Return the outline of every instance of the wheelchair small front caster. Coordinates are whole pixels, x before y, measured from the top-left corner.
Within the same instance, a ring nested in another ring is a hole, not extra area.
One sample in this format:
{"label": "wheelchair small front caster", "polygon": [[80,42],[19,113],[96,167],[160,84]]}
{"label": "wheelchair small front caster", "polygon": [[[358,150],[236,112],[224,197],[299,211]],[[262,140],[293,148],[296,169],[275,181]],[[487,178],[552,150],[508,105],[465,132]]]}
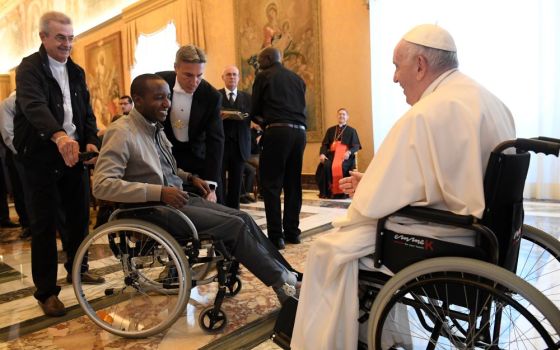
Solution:
{"label": "wheelchair small front caster", "polygon": [[242,288],[242,282],[239,276],[235,276],[235,278],[229,281],[231,282],[227,285],[227,287],[228,291],[227,291],[225,296],[229,298],[230,298],[238,294]]}
{"label": "wheelchair small front caster", "polygon": [[214,306],[209,306],[202,310],[199,316],[199,324],[201,328],[205,331],[209,333],[216,333],[224,329],[227,324],[228,320],[226,315],[221,309],[215,310]]}

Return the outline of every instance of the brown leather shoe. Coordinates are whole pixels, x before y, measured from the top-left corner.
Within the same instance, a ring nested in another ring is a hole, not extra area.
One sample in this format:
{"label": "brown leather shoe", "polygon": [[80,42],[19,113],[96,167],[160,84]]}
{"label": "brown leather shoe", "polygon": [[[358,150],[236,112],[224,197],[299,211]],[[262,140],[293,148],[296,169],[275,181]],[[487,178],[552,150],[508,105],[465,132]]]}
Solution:
{"label": "brown leather shoe", "polygon": [[60,301],[56,295],[52,295],[46,299],[44,303],[38,301],[38,303],[45,315],[53,317],[58,317],[62,316],[66,314],[66,310],[64,304]]}
{"label": "brown leather shoe", "polygon": [[[105,279],[102,277],[89,272],[86,272],[81,274],[81,283],[84,284],[100,284],[105,282]],[[72,283],[72,278],[71,274],[67,274],[66,280],[68,283]]]}

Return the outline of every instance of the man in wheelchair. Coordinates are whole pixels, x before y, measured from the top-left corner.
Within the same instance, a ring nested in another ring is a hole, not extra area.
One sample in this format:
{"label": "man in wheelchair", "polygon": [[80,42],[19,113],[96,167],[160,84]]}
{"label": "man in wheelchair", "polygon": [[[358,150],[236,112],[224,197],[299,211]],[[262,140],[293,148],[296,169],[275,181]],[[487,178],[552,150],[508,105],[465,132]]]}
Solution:
{"label": "man in wheelchair", "polygon": [[187,182],[199,188],[203,193],[210,190],[205,182],[196,176],[178,169],[171,151],[171,145],[165,135],[161,124],[167,117],[167,113],[170,106],[170,90],[168,84],[156,74],[144,74],[135,78],[131,86],[131,93],[135,106],[128,116],[121,118],[107,129],[93,177],[93,194],[99,199],[122,203],[162,202],[178,209],[187,215],[194,224],[199,234],[211,236],[215,240],[223,242],[228,254],[232,255],[267,286],[272,286],[281,301],[294,294],[298,276],[294,269],[272,245],[251,217],[246,213],[211,202],[182,190],[183,183]]}
{"label": "man in wheelchair", "polygon": [[[502,141],[515,138],[514,121],[508,108],[494,95],[458,70],[457,51],[453,39],[448,32],[436,25],[420,25],[405,34],[394,50],[393,62],[395,66],[394,82],[400,84],[410,108],[397,122],[387,136],[364,174],[353,172],[350,177],[341,180],[340,187],[354,198],[345,216],[332,222],[336,230],[318,239],[310,249],[305,267],[305,273],[291,343],[291,349],[357,349],[359,331],[358,270],[365,267],[359,259],[373,253],[375,248],[377,220],[408,206],[428,207],[481,218],[485,207],[483,181],[486,165],[492,149]],[[431,237],[468,245],[474,245],[474,233],[463,229],[448,229],[435,225],[428,226],[404,218],[392,217],[389,222],[393,231]],[[380,269],[389,275],[393,273],[383,265]]]}

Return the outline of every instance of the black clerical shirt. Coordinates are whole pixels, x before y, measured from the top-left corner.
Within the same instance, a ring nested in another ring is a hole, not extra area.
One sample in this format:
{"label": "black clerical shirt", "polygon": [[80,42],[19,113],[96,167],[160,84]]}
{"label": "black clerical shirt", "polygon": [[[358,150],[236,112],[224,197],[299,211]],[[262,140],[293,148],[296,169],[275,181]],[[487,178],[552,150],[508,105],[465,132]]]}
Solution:
{"label": "black clerical shirt", "polygon": [[257,74],[253,85],[252,96],[252,100],[251,119],[258,121],[255,117],[262,116],[265,125],[276,123],[289,123],[307,126],[306,121],[306,110],[305,97],[306,85],[302,78],[295,73],[283,67],[281,63],[274,63],[272,66]]}

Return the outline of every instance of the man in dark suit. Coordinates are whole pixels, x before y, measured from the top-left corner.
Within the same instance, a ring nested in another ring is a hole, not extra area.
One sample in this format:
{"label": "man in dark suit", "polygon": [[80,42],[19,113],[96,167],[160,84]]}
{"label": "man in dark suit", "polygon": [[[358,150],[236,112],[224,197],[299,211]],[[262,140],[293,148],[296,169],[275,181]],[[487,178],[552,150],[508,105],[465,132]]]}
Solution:
{"label": "man in dark suit", "polygon": [[[28,187],[31,193],[32,231],[31,253],[33,281],[37,289],[34,295],[45,314],[49,316],[62,316],[67,312],[58,297],[61,288],[57,284],[57,254],[56,227],[67,233],[66,242],[67,261],[64,266],[68,272],[66,280],[71,283],[71,272],[74,256],[84,237],[88,234],[89,214],[89,180],[85,166],[86,162],[79,161],[79,151],[97,151],[99,146],[96,123],[91,106],[83,69],[71,60],[70,55],[74,37],[71,19],[61,12],[47,12],[40,19],[40,37],[42,44],[37,52],[23,59],[16,72],[16,112],[14,120],[14,146],[23,163]],[[103,283],[103,278],[87,273],[87,264],[82,269],[82,283]],[[87,163],[94,164],[96,157]],[[62,216],[64,220],[56,220]]]}
{"label": "man in dark suit", "polygon": [[225,67],[222,76],[225,87],[219,90],[222,96],[222,104],[223,110],[222,114],[225,139],[222,173],[223,192],[226,206],[239,210],[242,178],[242,174],[245,162],[249,158],[251,150],[250,118],[241,116],[240,114],[227,114],[227,112],[238,111],[244,114],[250,112],[251,96],[247,93],[242,91],[238,91],[237,87],[239,80],[239,69],[233,65]]}
{"label": "man in dark suit", "polygon": [[[183,169],[217,185],[221,189],[221,171],[224,142],[224,134],[222,122],[220,115],[221,105],[221,96],[215,88],[202,78],[205,69],[206,57],[204,51],[193,45],[187,45],[180,48],[177,52],[173,71],[157,72],[170,86],[172,103],[169,113],[170,117],[165,120],[164,125],[165,134],[173,145],[173,154],[177,161],[179,168]],[[203,193],[196,189],[188,189],[200,193],[204,198],[216,202],[217,198],[214,186],[206,187]]]}

